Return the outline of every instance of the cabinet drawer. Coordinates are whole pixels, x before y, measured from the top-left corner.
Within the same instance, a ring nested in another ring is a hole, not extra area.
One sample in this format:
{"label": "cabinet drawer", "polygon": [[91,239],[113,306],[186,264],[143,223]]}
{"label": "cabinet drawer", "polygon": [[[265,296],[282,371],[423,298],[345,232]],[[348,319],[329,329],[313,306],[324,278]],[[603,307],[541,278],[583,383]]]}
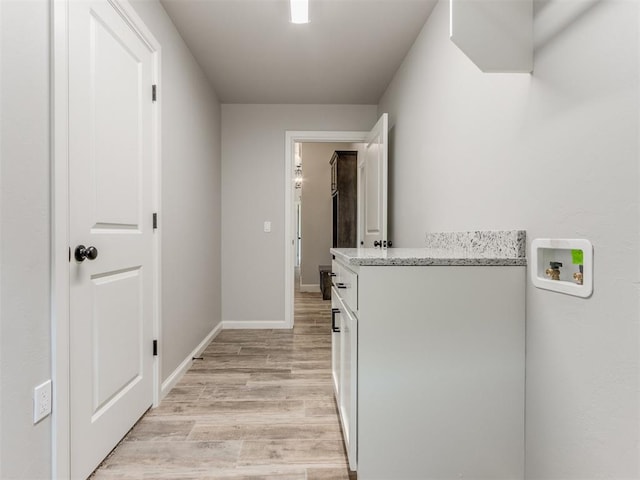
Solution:
{"label": "cabinet drawer", "polygon": [[358,275],[341,264],[334,262],[333,267],[336,274],[333,281],[339,296],[345,304],[345,306],[356,313],[358,309]]}
{"label": "cabinet drawer", "polygon": [[340,283],[340,271],[341,267],[340,263],[339,263],[334,260],[332,260],[332,269],[331,278],[332,286],[335,286],[339,281]]}

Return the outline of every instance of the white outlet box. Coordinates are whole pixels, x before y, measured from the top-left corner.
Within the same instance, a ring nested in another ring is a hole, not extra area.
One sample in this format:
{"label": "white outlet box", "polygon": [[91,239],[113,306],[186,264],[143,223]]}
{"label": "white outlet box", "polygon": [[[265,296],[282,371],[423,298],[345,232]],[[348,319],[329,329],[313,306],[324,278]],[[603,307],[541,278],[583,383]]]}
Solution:
{"label": "white outlet box", "polygon": [[263,226],[265,234],[266,233],[270,233],[271,231],[271,222],[269,221],[265,221]]}
{"label": "white outlet box", "polygon": [[34,389],[34,424],[40,421],[51,413],[52,384],[51,380],[48,380]]}

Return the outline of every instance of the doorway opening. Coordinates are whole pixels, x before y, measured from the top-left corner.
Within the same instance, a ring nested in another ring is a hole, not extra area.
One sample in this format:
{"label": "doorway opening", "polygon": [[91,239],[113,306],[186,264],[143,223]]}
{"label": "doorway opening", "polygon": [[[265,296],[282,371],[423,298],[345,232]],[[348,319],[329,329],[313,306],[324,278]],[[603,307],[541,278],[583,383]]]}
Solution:
{"label": "doorway opening", "polygon": [[364,148],[364,144],[324,142],[322,143],[307,142],[295,144],[296,156],[295,200],[299,214],[297,227],[298,233],[296,251],[299,255],[297,278],[299,291],[307,293],[316,293],[321,291],[322,281],[320,271],[330,269],[331,261],[330,248],[355,248],[357,244],[357,169],[358,151]]}
{"label": "doorway opening", "polygon": [[[285,183],[288,187],[285,203],[285,321],[288,329],[294,326],[294,290],[297,284],[302,291],[320,291],[320,276],[318,267],[332,263],[329,251],[332,245],[332,209],[330,160],[336,149],[359,150],[366,140],[370,132],[347,132],[292,131],[286,132],[285,157]],[[296,188],[296,169],[299,165],[302,171],[302,188]],[[308,185],[305,192],[305,181],[313,181],[313,185]],[[305,146],[309,155],[305,166]],[[309,193],[312,199],[307,199],[306,208],[304,198]],[[300,152],[300,158],[296,158],[296,152]],[[321,202],[316,204],[315,197]]]}

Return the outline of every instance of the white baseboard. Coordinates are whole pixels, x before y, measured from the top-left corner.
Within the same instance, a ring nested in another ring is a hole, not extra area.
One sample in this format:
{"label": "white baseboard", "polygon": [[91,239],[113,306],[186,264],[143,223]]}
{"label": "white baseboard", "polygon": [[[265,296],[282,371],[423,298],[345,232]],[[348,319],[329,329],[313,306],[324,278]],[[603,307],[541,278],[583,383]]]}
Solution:
{"label": "white baseboard", "polygon": [[319,284],[300,284],[300,291],[303,292],[317,293],[321,292]]}
{"label": "white baseboard", "polygon": [[249,321],[227,320],[222,322],[223,326],[223,329],[227,330],[228,329],[287,329],[292,327],[283,320],[281,321],[265,321],[253,320]]}
{"label": "white baseboard", "polygon": [[160,394],[160,399],[161,401],[177,383],[191,366],[193,362],[193,357],[198,357],[223,328],[223,322],[219,322],[205,338],[181,363],[169,376],[166,380],[162,382]]}

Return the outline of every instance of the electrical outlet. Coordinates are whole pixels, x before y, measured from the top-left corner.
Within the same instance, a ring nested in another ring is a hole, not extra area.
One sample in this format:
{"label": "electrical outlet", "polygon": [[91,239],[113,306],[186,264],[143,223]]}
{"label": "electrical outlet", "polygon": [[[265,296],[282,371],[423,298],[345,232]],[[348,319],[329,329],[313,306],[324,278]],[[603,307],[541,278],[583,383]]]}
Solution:
{"label": "electrical outlet", "polygon": [[51,413],[52,381],[48,380],[34,389],[34,424],[37,423]]}
{"label": "electrical outlet", "polygon": [[271,222],[269,221],[265,221],[264,224],[263,228],[265,233],[270,233],[271,231]]}

